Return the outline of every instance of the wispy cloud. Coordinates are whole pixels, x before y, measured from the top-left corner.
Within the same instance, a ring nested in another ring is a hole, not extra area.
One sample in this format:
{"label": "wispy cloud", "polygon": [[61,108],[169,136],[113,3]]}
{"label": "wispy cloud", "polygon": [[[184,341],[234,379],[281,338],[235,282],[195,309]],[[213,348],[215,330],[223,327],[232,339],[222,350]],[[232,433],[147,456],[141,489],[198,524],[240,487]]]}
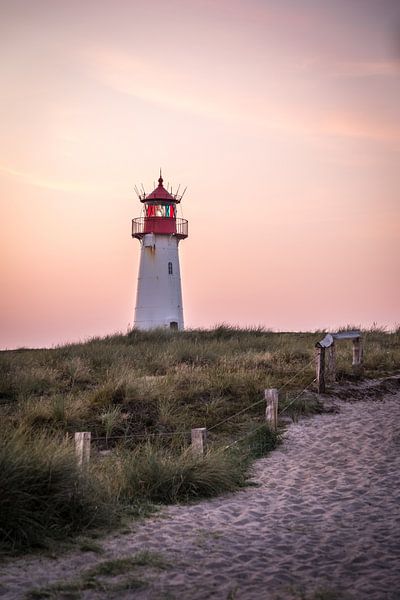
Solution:
{"label": "wispy cloud", "polygon": [[379,77],[392,78],[400,78],[400,60],[393,61],[350,61],[334,62],[329,65],[327,65],[329,74],[334,77],[357,78]]}
{"label": "wispy cloud", "polygon": [[337,111],[330,114],[321,121],[320,128],[321,132],[330,135],[355,138],[362,138],[385,142],[400,142],[400,125],[391,125],[373,118],[372,116],[368,117],[357,114],[354,112]]}
{"label": "wispy cloud", "polygon": [[0,165],[0,172],[4,173],[9,176],[16,178],[26,184],[37,187],[65,192],[76,192],[85,193],[97,191],[97,187],[82,182],[57,180],[26,172],[10,167],[4,165]]}
{"label": "wispy cloud", "polygon": [[91,48],[85,50],[83,58],[89,75],[100,83],[117,92],[129,95],[174,109],[212,117],[225,118],[229,116],[229,110],[221,111],[220,98],[221,90],[217,90],[215,94],[211,95],[204,90],[204,86],[199,86],[196,73],[191,73],[182,69],[174,69],[170,64],[167,70],[163,64],[126,53],[115,48]]}
{"label": "wispy cloud", "polygon": [[[228,79],[219,80],[206,73],[175,68],[169,65],[167,71],[162,64],[140,56],[134,56],[114,48],[95,48],[85,49],[83,62],[90,76],[103,85],[119,93],[125,94],[175,110],[216,119],[246,128],[299,136],[337,136],[353,138],[366,138],[380,142],[391,142],[400,140],[400,127],[386,122],[381,115],[366,114],[362,115],[351,107],[328,112],[322,107],[292,96],[283,99],[279,95],[269,94],[267,88],[255,91]],[[315,61],[308,67],[326,75],[325,67],[328,73],[350,77],[372,76],[393,77],[399,72],[400,62],[353,62],[322,65]]]}

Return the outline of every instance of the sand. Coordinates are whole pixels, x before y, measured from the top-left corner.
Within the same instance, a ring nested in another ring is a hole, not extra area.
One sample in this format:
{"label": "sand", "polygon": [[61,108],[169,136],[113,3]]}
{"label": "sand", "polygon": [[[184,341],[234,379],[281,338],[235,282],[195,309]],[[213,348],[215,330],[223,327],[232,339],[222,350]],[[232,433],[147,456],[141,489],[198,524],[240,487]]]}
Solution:
{"label": "sand", "polygon": [[141,568],[134,573],[148,581],[148,586],[137,590],[102,591],[85,590],[81,598],[191,599],[195,600],[236,598],[240,600],[302,598],[344,598],[378,600],[400,599],[400,393],[374,401],[337,402],[340,412],[312,417],[290,425],[279,449],[255,463],[253,481],[258,485],[233,494],[187,506],[174,506],[163,509],[161,514],[134,525],[129,533],[111,536],[100,541],[106,553],[101,556],[91,553],[73,552],[55,559],[33,557],[14,560],[0,566],[0,597],[6,599],[23,598],[26,591],[61,580],[75,580],[83,568],[105,559],[129,556],[143,549],[162,553],[172,565],[164,570]]}

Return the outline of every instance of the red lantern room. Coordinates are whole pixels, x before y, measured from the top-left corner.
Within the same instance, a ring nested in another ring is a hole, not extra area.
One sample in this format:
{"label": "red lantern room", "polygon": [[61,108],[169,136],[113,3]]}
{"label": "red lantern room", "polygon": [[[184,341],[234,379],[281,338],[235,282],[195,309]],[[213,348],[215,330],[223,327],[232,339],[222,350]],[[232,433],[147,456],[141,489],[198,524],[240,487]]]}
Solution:
{"label": "red lantern room", "polygon": [[163,179],[160,172],[157,188],[151,193],[147,195],[144,190],[140,192],[136,189],[137,194],[144,207],[144,216],[132,220],[132,237],[140,239],[146,234],[169,235],[175,236],[180,239],[185,239],[188,235],[188,221],[177,217],[177,204],[180,203],[184,193],[179,196],[179,187],[175,194],[168,192],[163,185]]}

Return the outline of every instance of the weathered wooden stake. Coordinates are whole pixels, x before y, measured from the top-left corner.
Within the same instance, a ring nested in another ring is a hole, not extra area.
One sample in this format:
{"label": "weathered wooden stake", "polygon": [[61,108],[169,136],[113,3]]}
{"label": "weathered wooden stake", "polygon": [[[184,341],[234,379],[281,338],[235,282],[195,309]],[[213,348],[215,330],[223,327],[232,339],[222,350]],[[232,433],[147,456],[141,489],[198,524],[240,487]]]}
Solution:
{"label": "weathered wooden stake", "polygon": [[271,430],[276,431],[278,424],[278,390],[274,388],[270,388],[264,390],[264,395],[266,402],[266,421]]}
{"label": "weathered wooden stake", "polygon": [[90,459],[91,432],[76,432],[74,438],[75,436],[75,449],[78,465],[80,468],[88,464]]}
{"label": "weathered wooden stake", "polygon": [[191,430],[191,445],[192,453],[199,456],[203,456],[205,454],[207,445],[207,428],[195,428]]}
{"label": "weathered wooden stake", "polygon": [[329,383],[334,383],[336,380],[336,352],[335,345],[334,343],[327,348],[327,367],[326,378]]}
{"label": "weathered wooden stake", "polygon": [[357,366],[361,364],[362,364],[363,352],[362,346],[362,342],[361,338],[357,338],[353,340],[353,358],[352,362],[353,366]]}
{"label": "weathered wooden stake", "polygon": [[363,368],[363,349],[361,336],[353,340],[353,352],[352,363],[353,371],[358,374],[362,374]]}
{"label": "weathered wooden stake", "polygon": [[317,385],[318,393],[325,393],[325,348],[320,347],[316,346],[316,373]]}

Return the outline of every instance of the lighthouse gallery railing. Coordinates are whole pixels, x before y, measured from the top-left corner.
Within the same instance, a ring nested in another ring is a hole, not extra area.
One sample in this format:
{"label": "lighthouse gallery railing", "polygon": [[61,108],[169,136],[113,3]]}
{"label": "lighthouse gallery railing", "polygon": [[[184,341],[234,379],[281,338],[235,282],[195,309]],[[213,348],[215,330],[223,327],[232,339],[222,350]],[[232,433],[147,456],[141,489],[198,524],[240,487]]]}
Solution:
{"label": "lighthouse gallery railing", "polygon": [[158,233],[175,235],[180,238],[186,238],[188,235],[188,222],[186,219],[178,218],[173,219],[166,217],[140,217],[132,219],[132,237],[142,238],[147,233]]}

